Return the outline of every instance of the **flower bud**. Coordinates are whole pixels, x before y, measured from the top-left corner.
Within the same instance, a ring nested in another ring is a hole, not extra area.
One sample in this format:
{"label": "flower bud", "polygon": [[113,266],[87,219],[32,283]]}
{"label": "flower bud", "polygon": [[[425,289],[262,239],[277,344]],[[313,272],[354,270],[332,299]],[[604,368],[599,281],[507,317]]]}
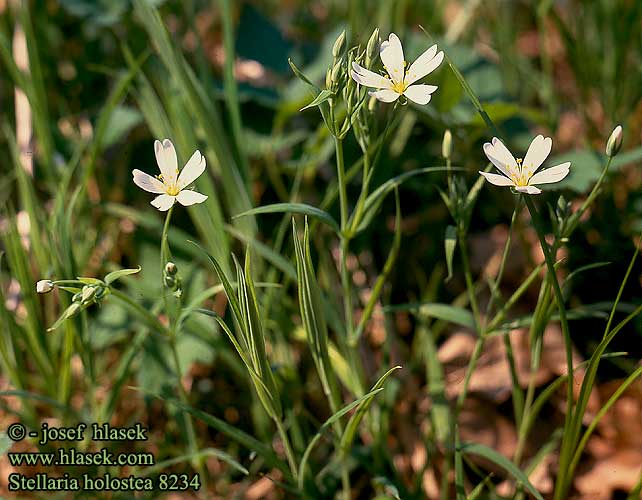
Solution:
{"label": "flower bud", "polygon": [[176,264],[170,261],[166,263],[165,268],[165,273],[169,276],[174,276],[177,274],[178,270]]}
{"label": "flower bud", "polygon": [[76,302],[75,302],[70,305],[66,311],[66,314],[67,318],[70,318],[77,314],[80,311],[81,307],[80,303]]}
{"label": "flower bud", "polygon": [[72,297],[72,302],[77,303],[75,302],[80,302],[82,299],[82,292],[76,292]]}
{"label": "flower bud", "polygon": [[331,80],[333,85],[338,85],[341,83],[343,75],[343,59],[339,59],[336,63],[332,69],[331,76]]}
{"label": "flower bud", "polygon": [[176,286],[176,282],[175,277],[167,275],[169,276],[165,276],[164,281],[165,286],[171,289],[175,287]]}
{"label": "flower bud", "polygon": [[375,97],[371,96],[368,102],[368,111],[373,112],[375,111],[377,100]]}
{"label": "flower bud", "polygon": [[442,145],[442,154],[443,158],[447,159],[451,159],[452,145],[452,135],[449,129],[447,129],[444,134]]}
{"label": "flower bud", "polygon": [[93,286],[85,286],[82,290],[81,301],[84,305],[90,301],[94,298],[97,291],[97,287]]}
{"label": "flower bud", "polygon": [[614,157],[619,151],[621,147],[622,143],[622,136],[623,130],[621,125],[618,125],[612,132],[607,142],[606,149],[606,155],[610,157]]}
{"label": "flower bud", "polygon": [[325,81],[326,89],[331,89],[332,87],[332,68],[329,67],[326,73],[326,77]]}
{"label": "flower bud", "polygon": [[345,41],[346,35],[344,30],[337,38],[333,46],[332,53],[334,59],[338,58],[341,54],[345,45]]}
{"label": "flower bud", "polygon": [[379,29],[376,27],[368,41],[366,48],[366,67],[370,67],[369,66],[373,59],[376,55],[379,43]]}
{"label": "flower bud", "polygon": [[36,291],[41,294],[50,292],[55,287],[54,283],[50,280],[39,280],[36,284]]}

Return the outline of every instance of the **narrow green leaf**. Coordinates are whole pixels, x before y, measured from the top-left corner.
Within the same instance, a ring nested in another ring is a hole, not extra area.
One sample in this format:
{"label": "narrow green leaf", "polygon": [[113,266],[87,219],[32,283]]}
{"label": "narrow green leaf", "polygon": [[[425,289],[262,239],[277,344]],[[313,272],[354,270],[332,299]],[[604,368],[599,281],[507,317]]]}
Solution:
{"label": "narrow green leaf", "polygon": [[[342,453],[347,454],[354,440],[359,425],[369,408],[374,398],[374,393],[371,396],[364,399],[359,405],[357,409],[350,419],[341,438],[340,447]],[[395,371],[402,368],[399,366],[395,366],[387,371],[376,383],[372,388],[370,392],[371,393],[376,390],[382,388],[387,378]]]}
{"label": "narrow green leaf", "polygon": [[134,269],[122,269],[115,271],[109,273],[105,276],[104,281],[108,286],[115,281],[125,276],[135,274],[141,271],[141,267],[140,266]]}
{"label": "narrow green leaf", "polygon": [[464,443],[459,448],[462,453],[472,455],[480,456],[492,462],[506,470],[510,474],[518,481],[524,485],[538,500],[544,500],[542,496],[530,482],[524,472],[522,471],[508,459],[493,449],[481,444],[473,443]]}
{"label": "narrow green leaf", "polygon": [[302,457],[299,467],[299,472],[298,476],[299,486],[302,491],[303,488],[306,467],[311,453],[318,442],[329,429],[336,422],[343,416],[368,399],[373,397],[384,389],[382,387],[371,391],[345,406],[336,412],[324,422],[306,448]]}
{"label": "narrow green leaf", "polygon": [[304,111],[304,110],[318,106],[332,98],[334,94],[333,92],[327,89],[324,89],[314,98],[312,102],[300,109],[300,111]]}
{"label": "narrow green leaf", "polygon": [[274,213],[294,213],[302,215],[305,215],[316,218],[326,223],[338,234],[340,233],[340,229],[338,223],[333,219],[331,215],[324,211],[313,206],[301,203],[278,203],[254,208],[236,215],[232,218],[235,219],[251,215]]}
{"label": "narrow green leaf", "polygon": [[430,302],[423,303],[413,303],[397,305],[392,305],[384,307],[384,311],[409,311],[421,315],[438,319],[469,328],[474,329],[475,325],[472,313],[468,310],[463,308],[447,304]]}

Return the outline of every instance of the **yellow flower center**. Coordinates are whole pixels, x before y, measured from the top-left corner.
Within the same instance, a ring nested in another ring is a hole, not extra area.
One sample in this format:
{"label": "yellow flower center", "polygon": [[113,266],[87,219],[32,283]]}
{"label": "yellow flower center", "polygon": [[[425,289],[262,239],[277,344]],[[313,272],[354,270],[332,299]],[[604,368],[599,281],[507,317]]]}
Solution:
{"label": "yellow flower center", "polygon": [[528,183],[533,174],[531,167],[522,165],[523,160],[520,158],[516,159],[517,165],[517,169],[510,171],[510,177],[517,187],[524,187],[529,185]]}
{"label": "yellow flower center", "polygon": [[397,83],[393,82],[392,89],[393,90],[398,93],[401,94],[403,94],[407,87],[403,81]]}
{"label": "yellow flower center", "polygon": [[[160,174],[156,177],[164,184],[166,194],[170,195],[171,196],[177,196],[180,191],[180,190],[178,186],[177,178],[174,183],[168,184],[165,180],[162,174]],[[177,170],[176,172],[178,176],[179,171]]]}
{"label": "yellow flower center", "polygon": [[172,184],[168,186],[166,186],[166,193],[171,196],[177,196],[180,191],[177,184]]}

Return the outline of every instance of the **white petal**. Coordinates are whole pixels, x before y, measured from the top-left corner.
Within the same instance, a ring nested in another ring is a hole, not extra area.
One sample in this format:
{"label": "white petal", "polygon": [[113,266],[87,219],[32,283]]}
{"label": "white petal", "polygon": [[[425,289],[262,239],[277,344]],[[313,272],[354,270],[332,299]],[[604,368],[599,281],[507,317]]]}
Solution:
{"label": "white petal", "polygon": [[369,87],[390,89],[392,86],[391,80],[360,66],[357,63],[353,62],[353,71],[351,71],[351,75],[354,80],[361,85]]}
{"label": "white petal", "polygon": [[159,168],[162,174],[164,183],[169,184],[175,183],[178,172],[178,166],[177,155],[173,144],[169,139],[165,139],[162,143],[160,141],[156,140],[154,144],[156,157]]}
{"label": "white petal", "polygon": [[391,33],[387,41],[382,42],[380,49],[380,56],[385,68],[393,81],[400,84],[404,78],[404,56],[401,43],[398,37],[393,33]]}
{"label": "white petal", "polygon": [[427,104],[431,98],[431,94],[437,90],[437,86],[422,84],[417,84],[409,87],[404,91],[404,95],[409,99],[418,104],[423,105]]}
{"label": "white petal", "polygon": [[177,184],[179,191],[193,182],[204,172],[206,165],[205,157],[201,155],[200,151],[196,150],[186,164],[180,173]]}
{"label": "white petal", "polygon": [[521,167],[525,169],[530,169],[531,172],[535,172],[543,163],[549,155],[552,147],[552,138],[544,138],[543,135],[539,135],[531,142]]}
{"label": "white petal", "polygon": [[530,186],[525,186],[515,187],[515,190],[522,193],[529,194],[540,194],[541,190],[534,186],[528,185]]}
{"label": "white petal", "polygon": [[134,169],[132,173],[134,182],[137,186],[146,191],[153,193],[165,193],[165,187],[163,183],[158,179],[138,169]]}
{"label": "white petal", "polygon": [[441,63],[443,61],[444,55],[443,50],[436,54],[437,49],[437,45],[434,45],[423,53],[409,68],[406,73],[405,80],[405,84],[409,85],[424,77],[436,69]]}
{"label": "white petal", "polygon": [[160,211],[166,211],[176,202],[176,197],[166,194],[162,194],[158,196],[153,200],[152,200],[151,204]]}
{"label": "white petal", "polygon": [[493,138],[492,143],[485,143],[483,148],[485,153],[488,158],[502,173],[508,177],[510,177],[511,172],[516,170],[517,165],[515,159],[508,149],[503,144],[499,139]]}
{"label": "white petal", "polygon": [[400,94],[392,90],[388,89],[385,89],[377,91],[370,91],[368,94],[383,102],[392,102],[396,100],[400,97]]}
{"label": "white petal", "polygon": [[498,186],[514,186],[514,182],[506,176],[480,171],[478,172],[483,176],[492,184]]}
{"label": "white petal", "polygon": [[543,184],[559,182],[567,176],[570,170],[571,162],[565,162],[565,163],[543,170],[537,173],[530,178],[529,184]]}
{"label": "white petal", "polygon": [[197,192],[189,190],[183,190],[178,193],[177,199],[181,204],[185,206],[189,206],[195,204],[204,202],[208,198],[207,196]]}

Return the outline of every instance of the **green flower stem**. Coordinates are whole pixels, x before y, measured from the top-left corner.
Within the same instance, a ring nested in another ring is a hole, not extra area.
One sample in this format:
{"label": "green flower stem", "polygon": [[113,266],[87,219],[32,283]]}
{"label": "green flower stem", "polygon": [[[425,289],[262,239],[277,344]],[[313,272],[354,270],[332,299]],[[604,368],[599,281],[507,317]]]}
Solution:
{"label": "green flower stem", "polygon": [[167,261],[170,257],[170,253],[168,241],[169,224],[170,222],[174,207],[173,204],[167,213],[161,237],[161,250],[160,255],[161,277],[162,288],[164,297],[165,282],[164,284],[164,271],[165,265]]}
{"label": "green flower stem", "polygon": [[[161,273],[161,292],[168,317],[170,317],[169,304],[165,293],[167,288],[164,281],[165,271],[165,266],[171,255],[168,240],[168,235],[171,217],[173,213],[174,205],[171,206],[167,213],[161,237],[160,267]],[[176,332],[176,323],[170,320],[171,326],[167,330],[169,343],[178,387],[179,397],[181,401],[184,405],[189,405],[189,397],[185,389],[182,384],[182,370],[178,354]],[[188,441],[188,452],[193,456],[198,450],[196,436],[191,415],[187,412],[182,412]],[[202,456],[196,460],[195,465],[202,477],[205,478],[205,470]]]}
{"label": "green flower stem", "polygon": [[[573,406],[574,402],[573,391],[573,370],[572,347],[571,339],[567,320],[563,297],[556,273],[554,260],[545,237],[545,231],[541,217],[529,195],[523,195],[539,238],[544,255],[548,270],[548,276],[552,286],[559,311],[560,321],[564,339],[566,355],[568,377],[567,386],[567,408],[564,428],[566,433],[572,421]],[[563,471],[568,464],[568,458],[563,452],[560,461],[560,470]]]}
{"label": "green flower stem", "polygon": [[483,349],[485,338],[485,332],[481,329],[480,317],[475,288],[472,278],[472,274],[468,257],[465,235],[465,230],[460,223],[458,226],[458,236],[460,252],[469,299],[473,314],[473,318],[475,327],[475,331],[478,336],[472,355],[467,367],[462,390],[457,399],[454,415],[453,423],[456,423],[466,398],[471,378]]}

